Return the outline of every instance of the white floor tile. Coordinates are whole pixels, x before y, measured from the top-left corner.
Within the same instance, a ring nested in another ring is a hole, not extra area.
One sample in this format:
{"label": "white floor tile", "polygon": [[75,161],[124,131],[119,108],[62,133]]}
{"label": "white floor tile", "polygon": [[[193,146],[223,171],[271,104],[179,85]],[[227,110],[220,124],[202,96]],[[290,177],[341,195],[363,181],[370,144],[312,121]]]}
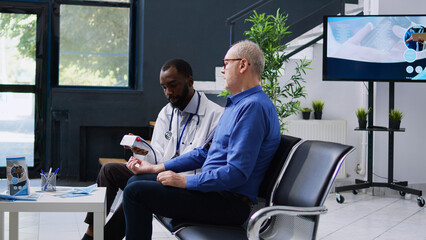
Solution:
{"label": "white floor tile", "polygon": [[399,196],[382,196],[378,197],[365,194],[354,195],[350,193],[344,193],[345,201],[343,204],[338,204],[335,199],[335,195],[331,194],[327,199],[325,205],[329,208],[329,212],[321,217],[317,238],[323,240],[338,240],[342,239],[349,240],[355,239],[370,240],[417,239],[421,239],[426,240],[426,209],[418,207],[415,199],[405,199]]}
{"label": "white floor tile", "polygon": [[[324,240],[389,240],[412,239],[426,240],[426,209],[418,207],[415,197],[409,199],[405,199],[399,196],[372,196],[368,194],[360,193],[356,196],[351,193],[344,193],[345,201],[343,204],[336,203],[335,194],[330,194],[325,203],[328,209],[328,213],[320,217],[317,239]],[[19,240],[48,240],[52,239],[69,240],[76,240],[81,239],[86,230],[87,226],[83,221],[85,217],[85,213],[21,213],[19,221]],[[176,240],[176,237],[171,234],[159,223],[154,218],[153,227],[153,240]],[[8,212],[5,215],[5,235],[7,240],[8,234]]]}

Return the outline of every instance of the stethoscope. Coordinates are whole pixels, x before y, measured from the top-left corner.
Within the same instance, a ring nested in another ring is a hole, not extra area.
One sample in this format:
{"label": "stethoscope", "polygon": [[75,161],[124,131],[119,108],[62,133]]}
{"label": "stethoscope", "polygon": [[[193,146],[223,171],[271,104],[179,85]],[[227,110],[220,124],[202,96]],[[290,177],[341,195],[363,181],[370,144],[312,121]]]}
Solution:
{"label": "stethoscope", "polygon": [[[200,119],[198,112],[199,110],[201,99],[201,95],[197,90],[198,98],[198,102],[195,114],[191,113],[187,120],[179,137],[178,138],[177,144],[176,147],[176,152],[174,157],[179,156],[179,150],[181,141],[187,126],[189,122],[190,122],[194,115],[197,116],[197,122],[196,126],[198,126]],[[169,128],[167,132],[165,134],[165,138],[168,140],[170,140],[172,135],[172,131],[171,130],[175,107],[174,109],[173,107],[171,117],[169,124]],[[177,121],[177,124],[179,124],[179,121]]]}

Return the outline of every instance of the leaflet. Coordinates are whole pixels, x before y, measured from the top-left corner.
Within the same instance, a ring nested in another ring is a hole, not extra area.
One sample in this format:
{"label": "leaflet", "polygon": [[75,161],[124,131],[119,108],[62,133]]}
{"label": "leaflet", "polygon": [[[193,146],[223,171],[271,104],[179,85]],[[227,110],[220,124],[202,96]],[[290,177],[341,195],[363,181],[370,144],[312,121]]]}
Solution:
{"label": "leaflet", "polygon": [[40,194],[35,193],[29,194],[31,195],[22,196],[10,195],[6,193],[7,194],[0,194],[0,201],[14,201],[18,200],[23,201],[35,201],[40,198]]}
{"label": "leaflet", "polygon": [[85,196],[91,195],[93,191],[97,188],[97,184],[94,184],[87,187],[79,188],[74,188],[66,192],[53,195],[55,196],[63,198],[71,198]]}

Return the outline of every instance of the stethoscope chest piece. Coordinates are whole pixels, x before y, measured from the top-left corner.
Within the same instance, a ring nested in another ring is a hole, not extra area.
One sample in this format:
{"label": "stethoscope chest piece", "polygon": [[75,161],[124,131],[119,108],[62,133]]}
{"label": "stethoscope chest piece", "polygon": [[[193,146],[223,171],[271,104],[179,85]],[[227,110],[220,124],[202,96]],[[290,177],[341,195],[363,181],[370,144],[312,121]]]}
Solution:
{"label": "stethoscope chest piece", "polygon": [[168,140],[170,140],[172,136],[172,132],[171,131],[167,131],[165,134],[165,138]]}
{"label": "stethoscope chest piece", "polygon": [[[199,92],[197,92],[198,96],[198,102],[195,114],[191,114],[188,118],[182,131],[179,138],[179,136],[178,135],[177,149],[178,150],[179,150],[179,146],[183,135],[187,125],[194,115],[196,115],[198,119],[197,123],[197,127],[198,126],[200,119],[198,113],[201,101],[201,96]],[[172,128],[171,128],[173,120],[175,107],[174,109],[173,107],[169,124],[169,128],[168,131],[165,132],[165,135],[164,135],[167,140],[170,140],[172,136]]]}

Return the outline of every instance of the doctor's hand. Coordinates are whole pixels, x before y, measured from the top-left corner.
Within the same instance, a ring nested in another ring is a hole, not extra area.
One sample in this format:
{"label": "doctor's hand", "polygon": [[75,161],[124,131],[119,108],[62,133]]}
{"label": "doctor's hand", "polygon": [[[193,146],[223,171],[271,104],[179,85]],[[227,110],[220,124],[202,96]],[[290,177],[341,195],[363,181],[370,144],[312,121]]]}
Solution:
{"label": "doctor's hand", "polygon": [[[143,149],[141,149],[136,147],[122,146],[126,149],[130,149],[133,153],[140,155],[144,155],[144,156],[148,154],[149,152]],[[126,135],[133,135],[135,134],[129,133]]]}
{"label": "doctor's hand", "polygon": [[130,158],[126,165],[128,169],[134,173],[135,174],[157,173],[159,173],[165,170],[164,165],[165,164],[161,164],[155,165],[148,162],[134,157],[130,157]]}
{"label": "doctor's hand", "polygon": [[186,176],[180,175],[172,171],[165,171],[160,173],[159,173],[157,177],[157,181],[161,183],[161,184],[165,186],[169,186],[174,187],[186,189]]}
{"label": "doctor's hand", "polygon": [[135,147],[132,147],[131,150],[133,153],[140,155],[146,155],[148,154],[148,150],[147,152],[146,150]]}

